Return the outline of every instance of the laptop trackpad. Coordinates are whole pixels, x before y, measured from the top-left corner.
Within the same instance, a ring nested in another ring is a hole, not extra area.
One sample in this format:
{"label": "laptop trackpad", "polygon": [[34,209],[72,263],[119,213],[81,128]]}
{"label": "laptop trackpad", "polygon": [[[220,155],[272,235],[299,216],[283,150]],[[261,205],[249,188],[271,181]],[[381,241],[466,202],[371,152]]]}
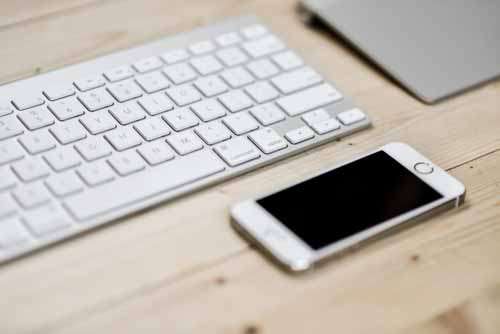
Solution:
{"label": "laptop trackpad", "polygon": [[500,76],[500,1],[492,0],[406,0],[303,0],[304,6],[335,30],[408,90],[423,101],[431,103],[493,79]]}

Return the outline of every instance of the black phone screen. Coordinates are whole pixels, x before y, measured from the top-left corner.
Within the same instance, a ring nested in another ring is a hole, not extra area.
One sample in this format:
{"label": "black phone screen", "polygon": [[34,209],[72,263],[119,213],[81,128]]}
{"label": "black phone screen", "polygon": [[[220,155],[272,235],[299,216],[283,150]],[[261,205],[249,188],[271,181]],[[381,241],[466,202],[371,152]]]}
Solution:
{"label": "black phone screen", "polygon": [[256,202],[277,219],[313,249],[317,250],[407,212],[442,198],[443,196],[404,167],[384,151],[379,151],[353,162],[261,199]]}

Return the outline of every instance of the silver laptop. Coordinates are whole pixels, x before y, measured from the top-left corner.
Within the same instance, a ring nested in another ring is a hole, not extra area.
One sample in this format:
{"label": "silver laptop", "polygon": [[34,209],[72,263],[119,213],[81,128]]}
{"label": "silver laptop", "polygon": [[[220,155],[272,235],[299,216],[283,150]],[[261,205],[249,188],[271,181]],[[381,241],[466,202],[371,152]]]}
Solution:
{"label": "silver laptop", "polygon": [[500,0],[494,0],[322,0],[302,0],[302,4],[305,9],[319,18],[358,49],[390,76],[421,100],[429,104],[497,78],[500,74]]}

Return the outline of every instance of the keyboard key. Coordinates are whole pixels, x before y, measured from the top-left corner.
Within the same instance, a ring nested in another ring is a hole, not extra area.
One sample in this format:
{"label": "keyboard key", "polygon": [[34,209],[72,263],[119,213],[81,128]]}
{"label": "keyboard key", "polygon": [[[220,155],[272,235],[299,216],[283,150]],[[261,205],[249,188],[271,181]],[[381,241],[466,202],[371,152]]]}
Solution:
{"label": "keyboard key", "polygon": [[266,79],[279,73],[279,69],[270,61],[267,59],[262,59],[251,62],[247,66],[247,67],[254,76],[260,79]]}
{"label": "keyboard key", "polygon": [[205,41],[198,42],[193,44],[189,46],[189,50],[195,55],[198,55],[210,52],[214,50],[215,49],[215,45],[210,41],[209,40],[205,40]]}
{"label": "keyboard key", "polygon": [[104,86],[105,82],[102,76],[98,75],[94,75],[96,76],[91,76],[84,78],[78,80],[74,82],[74,84],[80,91],[85,92],[99,87]]}
{"label": "keyboard key", "polygon": [[[104,184],[111,181],[115,179],[115,175],[109,165],[103,161],[100,161],[84,165],[77,169],[77,173],[83,180],[86,184],[92,187]],[[109,194],[115,194],[115,192],[111,192],[108,194],[108,198],[114,196],[109,196]]]}
{"label": "keyboard key", "polygon": [[246,38],[251,39],[263,36],[264,35],[268,33],[267,28],[262,25],[258,24],[254,24],[254,25],[249,26],[242,29],[242,33]]}
{"label": "keyboard key", "polygon": [[186,84],[183,85],[167,89],[166,92],[169,97],[179,106],[184,106],[201,100],[201,96],[199,92],[193,87],[190,85]]}
{"label": "keyboard key", "polygon": [[285,116],[284,112],[279,109],[274,103],[266,103],[268,104],[259,105],[252,108],[250,112],[262,125],[267,126],[285,120]]}
{"label": "keyboard key", "polygon": [[[136,203],[141,200],[165,193],[168,191],[221,172],[225,169],[224,165],[220,159],[208,150],[202,150],[180,159],[176,159],[167,163],[159,165],[143,173],[138,173],[131,175],[126,178],[119,179],[114,182],[71,197],[65,200],[65,205],[75,218],[81,221],[84,221],[119,208]],[[113,193],[113,197],[108,195]]]}
{"label": "keyboard key", "polygon": [[297,144],[313,138],[314,138],[314,133],[309,127],[305,126],[289,131],[285,134],[286,139],[290,141],[290,143],[295,144]]}
{"label": "keyboard key", "polygon": [[139,135],[132,128],[122,127],[124,128],[119,128],[108,133],[104,136],[113,147],[116,151],[121,151],[140,145],[142,141]]}
{"label": "keyboard key", "polygon": [[8,115],[13,113],[14,112],[14,108],[10,102],[0,102],[0,117]]}
{"label": "keyboard key", "polygon": [[204,95],[207,97],[211,97],[228,91],[228,86],[220,79],[216,76],[209,76],[205,77],[195,80],[194,84],[202,93]]}
{"label": "keyboard key", "polygon": [[154,56],[151,57],[145,58],[144,58],[133,64],[134,69],[138,72],[140,73],[144,73],[150,71],[155,70],[161,67],[163,64],[159,58]]}
{"label": "keyboard key", "polygon": [[202,75],[208,75],[219,71],[223,69],[222,65],[215,57],[211,55],[207,55],[202,57],[194,58],[190,61],[191,65]]}
{"label": "keyboard key", "polygon": [[50,202],[50,196],[48,192],[45,188],[42,183],[37,183],[30,185],[26,185],[22,187],[19,187],[12,191],[12,193],[17,202],[25,209],[31,209],[35,207]]}
{"label": "keyboard key", "polygon": [[135,102],[131,102],[131,103],[116,105],[111,108],[110,112],[117,121],[122,125],[127,125],[140,120],[146,118],[146,115],[142,108]]}
{"label": "keyboard key", "polygon": [[54,151],[49,152],[44,155],[44,158],[51,168],[58,172],[71,168],[75,167],[81,164],[81,159],[72,147],[64,147]]}
{"label": "keyboard key", "polygon": [[312,127],[312,124],[322,122],[327,120],[331,118],[327,111],[321,108],[322,109],[317,109],[307,113],[302,116],[302,120],[307,124]]}
{"label": "keyboard key", "polygon": [[161,57],[165,63],[170,64],[168,65],[172,64],[185,60],[189,58],[189,55],[187,51],[183,49],[174,49],[163,54]]}
{"label": "keyboard key", "polygon": [[4,194],[0,194],[0,225],[2,224],[1,219],[9,215],[13,215],[17,212],[18,208],[16,204],[10,194],[6,193],[2,193]]}
{"label": "keyboard key", "polygon": [[12,100],[13,105],[20,111],[24,110],[43,105],[45,102],[43,98],[41,97],[25,95],[26,96],[20,96]]}
{"label": "keyboard key", "polygon": [[177,85],[182,84],[197,78],[197,74],[188,64],[184,63],[168,66],[163,69],[163,73],[167,76],[170,81]]}
{"label": "keyboard key", "polygon": [[134,125],[134,128],[145,140],[150,141],[166,136],[170,134],[170,130],[166,123],[160,118],[149,118]]}
{"label": "keyboard key", "polygon": [[48,188],[55,196],[60,197],[64,197],[75,194],[84,190],[84,186],[80,178],[72,171],[69,171],[61,174],[57,174],[52,176],[46,180],[46,184]]}
{"label": "keyboard key", "polygon": [[62,210],[55,204],[52,203],[47,205],[42,206],[29,212],[25,216],[25,220],[29,228],[36,236],[41,237],[46,236],[62,229],[70,227],[70,220]]}
{"label": "keyboard key", "polygon": [[19,113],[18,116],[22,123],[30,130],[35,130],[47,126],[54,124],[55,120],[51,113],[44,107],[37,108],[31,109]]}
{"label": "keyboard key", "polygon": [[42,160],[33,158],[21,160],[13,164],[12,167],[13,170],[22,181],[26,182],[30,182],[39,179],[43,178],[49,175],[49,171],[48,167],[44,164]]}
{"label": "keyboard key", "polygon": [[87,137],[87,134],[82,125],[76,120],[72,120],[67,122],[57,124],[49,129],[52,134],[60,143],[64,145],[78,141],[83,139]]}
{"label": "keyboard key", "polygon": [[236,44],[240,42],[241,41],[241,37],[235,32],[229,32],[231,33],[227,33],[217,36],[216,41],[220,46],[224,47]]}
{"label": "keyboard key", "polygon": [[0,249],[6,249],[23,244],[29,241],[29,234],[23,226],[19,218],[14,217],[4,220],[0,221]]}
{"label": "keyboard key", "polygon": [[90,133],[94,135],[102,133],[110,130],[116,128],[116,123],[113,118],[108,112],[103,110],[101,111],[85,115],[80,118],[80,121]]}
{"label": "keyboard key", "polygon": [[123,65],[123,66],[116,67],[112,69],[105,72],[104,71],[104,75],[109,82],[115,82],[123,80],[132,77],[134,74],[133,70],[127,65]]}
{"label": "keyboard key", "polygon": [[289,94],[320,83],[323,81],[322,77],[315,71],[309,67],[306,67],[282,74],[272,78],[272,82],[281,92],[285,94]]}
{"label": "keyboard key", "polygon": [[17,180],[10,169],[8,167],[4,166],[0,168],[0,191],[2,191],[15,187],[17,183]]}
{"label": "keyboard key", "polygon": [[356,108],[357,109],[353,109],[339,113],[337,117],[343,124],[348,126],[349,125],[353,124],[365,119],[367,117],[366,116],[361,110]]}
{"label": "keyboard key", "polygon": [[185,108],[177,109],[162,116],[165,121],[176,131],[181,131],[199,124],[199,122],[195,115],[189,110]]}
{"label": "keyboard key", "polygon": [[147,161],[147,163],[153,166],[170,160],[174,158],[174,154],[172,149],[168,146],[166,142],[162,141],[156,141],[142,146],[138,150],[139,154]]}
{"label": "keyboard key", "polygon": [[14,116],[6,116],[1,118],[0,119],[0,140],[2,140],[22,134],[24,131],[22,126],[18,119]]}
{"label": "keyboard key", "polygon": [[25,135],[19,139],[20,142],[26,150],[31,154],[35,154],[53,149],[56,145],[55,140],[51,137],[47,131],[36,131],[38,132],[30,133]]}
{"label": "keyboard key", "polygon": [[244,43],[243,42],[243,47],[252,57],[257,58],[268,55],[275,52],[283,50],[285,46],[278,38],[272,35],[269,35],[264,37]]}
{"label": "keyboard key", "polygon": [[203,100],[192,105],[191,108],[193,111],[202,121],[207,122],[226,115],[226,110],[220,103],[213,99],[206,99],[208,100]]}
{"label": "keyboard key", "polygon": [[248,58],[239,48],[235,47],[230,47],[232,48],[228,48],[218,51],[216,54],[219,59],[227,66],[230,67],[238,65],[244,63],[248,61]]}
{"label": "keyboard key", "polygon": [[329,84],[322,84],[291,95],[283,97],[277,100],[277,104],[286,112],[291,116],[295,116],[304,112],[333,103],[341,99],[342,95]]}
{"label": "keyboard key", "polygon": [[124,102],[142,96],[142,92],[135,82],[130,80],[128,81],[124,81],[112,84],[108,87],[108,90],[118,102]]}
{"label": "keyboard key", "polygon": [[118,174],[122,176],[126,176],[139,171],[144,170],[145,166],[144,160],[134,151],[130,151],[119,154],[113,155],[108,160],[109,163]]}
{"label": "keyboard key", "polygon": [[272,86],[267,82],[262,81],[255,83],[245,87],[245,92],[249,95],[258,103],[262,103],[270,101],[279,97],[279,92]]}
{"label": "keyboard key", "polygon": [[211,145],[224,141],[231,138],[231,133],[222,123],[218,122],[212,122],[207,124],[203,124],[196,128],[195,131],[206,144]]}
{"label": "keyboard key", "polygon": [[149,114],[153,116],[173,109],[174,105],[170,99],[166,97],[165,93],[159,93],[151,95],[145,96],[139,99],[138,102],[145,111]]}
{"label": "keyboard key", "polygon": [[76,144],[75,148],[82,156],[85,160],[89,161],[93,161],[100,158],[105,157],[111,154],[111,148],[107,142],[100,137],[92,137]]}
{"label": "keyboard key", "polygon": [[256,147],[244,137],[239,137],[222,143],[215,146],[214,150],[229,166],[234,167],[255,159],[259,158],[261,156],[260,153]]}
{"label": "keyboard key", "polygon": [[221,76],[230,86],[234,88],[238,88],[253,82],[254,78],[250,74],[249,72],[242,67],[235,67],[221,72]]}
{"label": "keyboard key", "polygon": [[247,108],[253,106],[253,102],[243,91],[239,90],[233,90],[218,97],[219,101],[228,109],[232,112],[238,112]]}
{"label": "keyboard key", "polygon": [[270,154],[283,149],[287,147],[287,143],[274,129],[270,128],[264,128],[254,132],[249,135],[250,140],[258,146],[261,151],[267,154]]}
{"label": "keyboard key", "polygon": [[237,135],[241,135],[247,133],[256,129],[259,127],[258,123],[249,115],[246,113],[240,113],[228,116],[223,119],[224,124],[230,128],[232,132]]}
{"label": "keyboard key", "polygon": [[48,108],[60,121],[64,121],[69,119],[83,115],[85,112],[85,108],[77,99],[73,98],[68,98],[49,104]]}
{"label": "keyboard key", "polygon": [[65,85],[67,86],[54,86],[47,89],[43,91],[43,93],[47,99],[51,100],[49,101],[54,101],[62,99],[71,96],[75,94],[75,91],[73,87],[69,85]]}
{"label": "keyboard key", "polygon": [[167,137],[167,141],[174,149],[177,153],[181,155],[185,155],[201,149],[203,148],[203,143],[195,134],[190,131],[186,131],[181,133],[171,135],[171,136]]}
{"label": "keyboard key", "polygon": [[146,93],[152,93],[168,88],[170,85],[168,81],[162,73],[158,71],[149,73],[136,77],[136,81]]}
{"label": "keyboard key", "polygon": [[24,156],[24,152],[19,144],[14,140],[8,140],[10,141],[0,142],[0,165],[6,164],[23,158]]}
{"label": "keyboard key", "polygon": [[342,126],[340,124],[336,119],[332,118],[327,120],[311,124],[311,126],[315,132],[321,135],[338,129]]}
{"label": "keyboard key", "polygon": [[99,89],[79,95],[78,99],[79,99],[89,111],[96,111],[113,105],[114,101],[110,94],[104,89]]}
{"label": "keyboard key", "polygon": [[286,51],[272,56],[272,60],[282,68],[283,70],[287,71],[303,65],[303,62],[301,58],[292,51]]}

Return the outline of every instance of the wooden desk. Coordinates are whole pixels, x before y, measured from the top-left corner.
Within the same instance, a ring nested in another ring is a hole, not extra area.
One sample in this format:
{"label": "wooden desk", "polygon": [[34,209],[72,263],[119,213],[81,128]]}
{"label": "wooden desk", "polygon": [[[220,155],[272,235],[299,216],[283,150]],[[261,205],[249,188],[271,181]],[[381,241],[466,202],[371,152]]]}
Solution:
{"label": "wooden desk", "polygon": [[[375,333],[499,333],[500,324],[500,81],[434,106],[424,105],[406,93],[329,34],[304,28],[294,10],[296,0],[191,0],[96,1],[92,0],[3,1],[0,7],[0,80],[4,82],[43,72],[235,15],[253,12],[260,16],[294,48],[298,49],[308,60],[321,65],[336,81],[341,90],[352,96],[375,119],[373,128],[306,153],[98,230],[0,268],[0,333]],[[465,183],[468,192],[466,205],[332,263],[320,271],[303,277],[291,277],[273,267],[235,234],[229,225],[228,206],[240,200],[281,186],[390,141],[403,141],[411,144]]]}

